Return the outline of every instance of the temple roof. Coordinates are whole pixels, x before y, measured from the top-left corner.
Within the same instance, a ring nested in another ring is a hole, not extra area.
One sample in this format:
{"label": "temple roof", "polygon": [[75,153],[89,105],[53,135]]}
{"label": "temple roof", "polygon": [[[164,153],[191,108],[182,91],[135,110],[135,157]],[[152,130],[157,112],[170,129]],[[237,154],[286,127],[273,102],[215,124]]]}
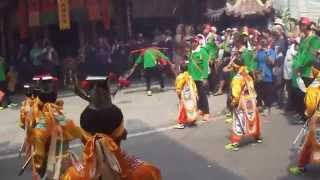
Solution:
{"label": "temple roof", "polygon": [[227,4],[226,13],[228,15],[232,15],[238,17],[242,17],[254,15],[263,15],[271,11],[272,7],[271,1],[267,1],[265,4],[260,1],[262,0],[237,0],[235,4],[234,5],[228,4],[230,3]]}

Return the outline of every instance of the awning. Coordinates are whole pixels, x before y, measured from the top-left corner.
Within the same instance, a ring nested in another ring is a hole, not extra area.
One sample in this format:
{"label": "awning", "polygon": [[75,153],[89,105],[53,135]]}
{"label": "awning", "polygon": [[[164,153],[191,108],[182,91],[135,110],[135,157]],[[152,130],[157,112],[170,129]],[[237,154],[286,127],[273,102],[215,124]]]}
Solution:
{"label": "awning", "polygon": [[237,0],[235,4],[233,5],[227,4],[226,13],[227,15],[231,15],[237,17],[244,17],[254,15],[263,15],[267,13],[271,12],[272,7],[270,3],[265,3],[267,4],[262,3],[261,0]]}

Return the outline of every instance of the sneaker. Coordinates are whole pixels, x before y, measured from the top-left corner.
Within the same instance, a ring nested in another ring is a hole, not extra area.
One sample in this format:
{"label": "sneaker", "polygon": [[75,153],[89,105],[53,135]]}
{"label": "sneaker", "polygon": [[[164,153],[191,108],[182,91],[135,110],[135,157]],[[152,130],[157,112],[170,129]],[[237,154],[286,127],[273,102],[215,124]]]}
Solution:
{"label": "sneaker", "polygon": [[18,106],[18,104],[12,103],[8,105],[8,108],[13,108]]}
{"label": "sneaker", "polygon": [[232,118],[232,113],[230,112],[228,112],[225,114],[227,118]]}
{"label": "sneaker", "polygon": [[293,117],[293,123],[299,125],[306,123],[305,122],[302,116],[298,115],[294,116]]}
{"label": "sneaker", "polygon": [[270,116],[271,112],[271,110],[267,108],[268,109],[263,109],[261,113],[262,116],[267,117],[265,116]]}
{"label": "sneaker", "polygon": [[225,123],[230,124],[232,124],[233,120],[233,118],[227,118],[225,121]]}
{"label": "sneaker", "polygon": [[150,91],[147,91],[147,95],[150,96],[152,96],[152,91],[148,90]]}
{"label": "sneaker", "polygon": [[227,144],[225,147],[226,150],[233,151],[238,151],[239,149],[239,144],[237,143],[229,143],[231,144]]}
{"label": "sneaker", "polygon": [[295,167],[290,167],[289,170],[290,173],[297,176],[298,175],[302,174],[302,173],[304,170],[304,168],[299,168],[301,167],[293,166]]}
{"label": "sneaker", "polygon": [[210,115],[208,114],[204,114],[203,117],[203,121],[209,121]]}
{"label": "sneaker", "polygon": [[262,138],[257,138],[256,141],[258,143],[262,143],[263,142]]}
{"label": "sneaker", "polygon": [[204,114],[201,110],[197,110],[199,111],[197,112],[199,117],[203,116]]}
{"label": "sneaker", "polygon": [[178,124],[174,126],[174,129],[184,129],[186,127],[182,124]]}

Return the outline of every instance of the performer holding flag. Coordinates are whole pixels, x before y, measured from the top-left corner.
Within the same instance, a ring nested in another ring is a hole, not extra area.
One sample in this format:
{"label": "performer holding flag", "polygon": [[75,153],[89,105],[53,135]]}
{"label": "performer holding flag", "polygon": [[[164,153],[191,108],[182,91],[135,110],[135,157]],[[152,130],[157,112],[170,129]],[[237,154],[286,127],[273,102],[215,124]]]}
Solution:
{"label": "performer holding flag", "polygon": [[254,82],[252,78],[249,74],[249,72],[246,66],[244,66],[244,61],[239,54],[233,58],[228,66],[234,69],[237,73],[233,78],[231,84],[231,105],[233,108],[233,121],[231,133],[230,138],[230,143],[225,146],[225,149],[232,151],[236,151],[239,150],[239,144],[242,137],[253,137],[256,141],[260,143],[262,142],[261,135],[261,124],[259,115],[258,110],[256,104],[256,92],[254,86]]}
{"label": "performer holding flag", "polygon": [[154,77],[158,79],[160,84],[161,90],[163,90],[164,86],[164,80],[162,71],[161,66],[165,66],[168,64],[170,64],[172,71],[173,72],[174,72],[173,67],[174,65],[170,62],[168,57],[163,54],[160,50],[160,48],[155,47],[151,47],[149,48],[141,49],[134,51],[130,52],[133,53],[140,53],[140,54],[134,65],[130,71],[128,77],[133,73],[138,65],[143,63],[143,66],[145,74],[147,89],[147,94],[148,96],[152,96],[151,85],[151,78]]}
{"label": "performer holding flag", "polygon": [[[311,84],[310,84],[306,90],[302,87],[306,85],[299,85],[302,91],[306,92],[304,101],[306,108],[305,115],[308,119],[303,129],[296,139],[293,145],[298,144],[298,151],[297,166],[290,167],[288,171],[295,175],[300,174],[305,171],[308,164],[320,164],[320,105],[320,52],[318,49],[318,57],[317,61],[314,65],[312,70],[312,74],[315,78]],[[301,141],[298,141],[300,137]],[[303,83],[302,79],[300,82]]]}

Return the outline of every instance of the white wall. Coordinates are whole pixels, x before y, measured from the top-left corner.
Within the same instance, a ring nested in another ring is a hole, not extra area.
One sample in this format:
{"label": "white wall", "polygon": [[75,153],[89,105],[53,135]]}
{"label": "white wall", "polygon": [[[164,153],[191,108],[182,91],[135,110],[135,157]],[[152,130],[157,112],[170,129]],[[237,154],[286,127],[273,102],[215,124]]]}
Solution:
{"label": "white wall", "polygon": [[273,4],[275,9],[280,10],[284,9],[289,7],[290,12],[293,18],[299,19],[301,17],[308,17],[314,21],[317,21],[320,16],[320,0],[273,0]]}

